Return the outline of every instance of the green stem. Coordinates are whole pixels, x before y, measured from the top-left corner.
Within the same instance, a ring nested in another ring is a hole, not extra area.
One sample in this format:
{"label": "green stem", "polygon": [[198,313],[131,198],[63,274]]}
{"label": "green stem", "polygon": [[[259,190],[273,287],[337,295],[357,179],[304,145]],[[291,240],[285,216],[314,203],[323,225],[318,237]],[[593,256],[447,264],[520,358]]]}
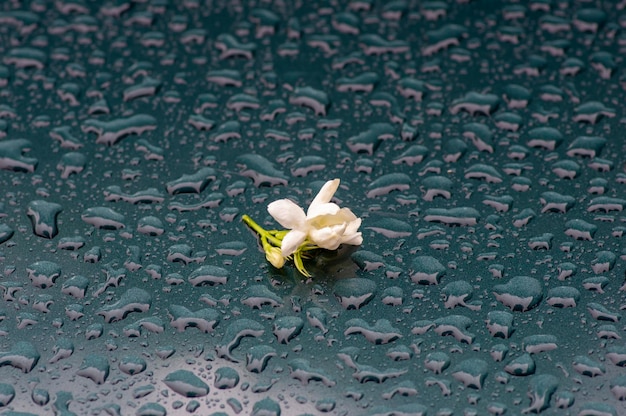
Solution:
{"label": "green stem", "polygon": [[302,252],[303,252],[315,250],[320,249],[320,247],[314,244],[307,239],[300,245],[301,246],[297,249]]}
{"label": "green stem", "polygon": [[244,214],[241,218],[242,218],[242,221],[256,232],[259,234],[264,234],[265,230],[261,227],[250,217],[248,215]]}
{"label": "green stem", "polygon": [[267,230],[264,229],[255,222],[252,218],[245,214],[241,217],[242,221],[262,237],[264,238],[273,245],[277,247],[281,247],[282,239],[279,239],[270,234]]}
{"label": "green stem", "polygon": [[274,236],[279,239],[282,240],[284,237],[289,231],[290,230],[268,230],[268,232],[269,234]]}

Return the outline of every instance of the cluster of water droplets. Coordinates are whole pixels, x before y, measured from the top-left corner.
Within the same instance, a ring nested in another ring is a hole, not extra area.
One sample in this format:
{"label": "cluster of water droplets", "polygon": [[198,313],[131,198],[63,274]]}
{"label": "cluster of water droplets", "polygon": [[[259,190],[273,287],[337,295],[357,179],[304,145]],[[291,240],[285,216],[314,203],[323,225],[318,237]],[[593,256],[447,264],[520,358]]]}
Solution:
{"label": "cluster of water droplets", "polygon": [[[626,2],[532,1],[528,2],[352,1],[340,2],[127,1],[31,1],[0,5],[0,330],[0,413],[5,414],[329,414],[496,415],[560,411],[580,415],[617,415],[626,411],[626,349],[621,318],[624,290],[626,178],[621,114],[626,78],[620,70],[625,43]],[[364,245],[321,254],[306,265],[314,277],[307,281],[291,267],[273,270],[239,216],[247,214],[269,229],[276,226],[264,208],[274,199],[291,198],[305,207],[325,180],[342,178],[337,200],[363,218]]]}

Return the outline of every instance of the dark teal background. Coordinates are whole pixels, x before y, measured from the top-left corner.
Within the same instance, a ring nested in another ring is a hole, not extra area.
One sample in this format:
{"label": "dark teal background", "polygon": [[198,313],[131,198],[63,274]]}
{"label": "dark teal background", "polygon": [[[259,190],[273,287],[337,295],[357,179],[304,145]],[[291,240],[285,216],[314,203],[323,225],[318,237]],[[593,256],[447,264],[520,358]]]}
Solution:
{"label": "dark teal background", "polygon": [[[624,2],[548,1],[313,1],[62,1],[3,2],[0,6],[0,336],[0,413],[5,414],[345,414],[608,414],[624,414],[626,349],[623,338],[626,178],[624,151]],[[321,253],[305,265],[314,277],[305,280],[290,263],[278,271],[267,263],[254,235],[240,220],[245,213],[267,228],[279,227],[265,211],[269,202],[289,197],[305,208],[325,181],[341,178],[335,201],[362,218],[363,246]]]}

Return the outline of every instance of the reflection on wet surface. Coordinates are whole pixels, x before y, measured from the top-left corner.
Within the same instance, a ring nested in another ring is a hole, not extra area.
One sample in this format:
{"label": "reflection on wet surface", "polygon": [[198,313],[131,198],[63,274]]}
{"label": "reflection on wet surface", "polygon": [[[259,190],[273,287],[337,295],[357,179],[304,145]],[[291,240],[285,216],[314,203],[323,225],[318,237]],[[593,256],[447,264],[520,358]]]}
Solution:
{"label": "reflection on wet surface", "polygon": [[[626,2],[564,1],[390,1],[301,2],[133,1],[31,1],[0,4],[0,351],[0,414],[21,414],[257,414],[545,414],[616,415],[626,412],[626,350],[622,325],[626,183],[621,107],[626,83],[622,68]],[[342,178],[335,200],[362,218],[363,245],[320,254],[305,264],[313,278],[305,278],[290,264],[279,270],[267,263],[255,237],[240,221],[245,213],[269,230],[278,226],[265,210],[268,203],[286,197],[306,207],[327,179]]]}

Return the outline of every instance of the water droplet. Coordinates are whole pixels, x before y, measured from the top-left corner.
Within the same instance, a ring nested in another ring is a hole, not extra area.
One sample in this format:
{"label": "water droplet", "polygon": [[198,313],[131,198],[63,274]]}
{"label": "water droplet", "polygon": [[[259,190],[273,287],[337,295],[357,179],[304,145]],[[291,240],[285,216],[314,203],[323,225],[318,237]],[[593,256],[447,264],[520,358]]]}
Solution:
{"label": "water droplet", "polygon": [[441,352],[434,352],[428,354],[424,361],[425,367],[436,374],[440,374],[450,366],[451,360],[448,354]]}
{"label": "water droplet", "polygon": [[347,329],[344,331],[344,335],[357,334],[361,334],[370,342],[374,344],[385,344],[394,341],[402,336],[398,329],[394,328],[388,320],[384,319],[377,320],[372,326],[362,319],[358,318],[353,318],[346,322]]}
{"label": "water droplet", "polygon": [[119,362],[118,366],[121,371],[126,374],[133,375],[138,374],[144,371],[147,367],[147,363],[143,358],[135,356],[124,356]]}
{"label": "water droplet", "polygon": [[188,281],[194,286],[210,285],[212,286],[218,284],[226,284],[228,279],[229,273],[226,269],[216,266],[207,265],[203,265],[192,272],[189,276]]}
{"label": "water droplet", "polygon": [[411,278],[413,282],[421,284],[438,284],[441,279],[446,273],[446,269],[436,258],[429,256],[416,256],[411,263]]}
{"label": "water droplet", "polygon": [[319,381],[328,387],[332,387],[337,383],[330,378],[323,370],[312,368],[308,360],[302,359],[293,359],[288,363],[291,373],[291,377],[300,381],[304,385],[308,384],[311,381]]}
{"label": "water droplet", "polygon": [[125,227],[125,216],[107,207],[91,207],[84,211],[81,218],[84,222],[100,229],[111,230],[117,230]]}
{"label": "water droplet", "polygon": [[185,397],[199,397],[206,396],[209,392],[209,386],[205,383],[196,375],[192,372],[187,370],[176,370],[171,372],[164,378],[163,382],[173,391]]}
{"label": "water droplet", "polygon": [[110,371],[110,365],[108,359],[105,357],[100,355],[90,354],[85,357],[80,368],[76,373],[78,375],[92,380],[95,384],[103,384],[108,378]]}
{"label": "water droplet", "polygon": [[50,395],[48,391],[48,390],[41,388],[34,388],[31,393],[31,398],[34,403],[40,406],[44,406],[48,404],[50,399]]}
{"label": "water droplet", "polygon": [[18,172],[25,172],[30,173],[34,172],[38,164],[38,159],[27,157],[23,154],[32,149],[32,144],[29,140],[23,139],[12,139],[0,142],[0,169]]}
{"label": "water droplet", "polygon": [[139,407],[136,414],[138,416],[149,416],[153,415],[164,416],[167,414],[167,410],[161,405],[157,403],[149,402]]}
{"label": "water droplet", "polygon": [[230,367],[221,367],[216,370],[215,375],[215,387],[219,389],[230,389],[236,387],[239,382],[240,377],[236,370]]}
{"label": "water droplet", "polygon": [[255,321],[245,318],[240,318],[230,323],[225,330],[220,343],[216,346],[216,350],[219,357],[227,359],[234,362],[239,362],[236,358],[232,356],[232,350],[236,348],[240,343],[242,338],[247,337],[260,337],[265,331],[262,325]]}
{"label": "water droplet", "polygon": [[170,319],[170,324],[180,332],[186,330],[186,328],[191,327],[198,328],[200,331],[208,333],[213,331],[220,319],[220,314],[216,310],[209,308],[200,309],[194,312],[181,305],[170,305],[168,312]]}
{"label": "water droplet", "polygon": [[558,386],[558,380],[555,376],[547,374],[540,374],[530,379],[529,386],[529,390],[528,394],[531,400],[531,403],[529,407],[523,410],[525,413],[534,412],[540,412],[550,407],[550,401]]}
{"label": "water droplet", "polygon": [[283,344],[287,344],[299,335],[302,330],[304,323],[303,319],[297,316],[285,316],[277,319],[274,323],[273,328],[273,332],[277,339],[279,343]]}
{"label": "water droplet", "polygon": [[245,154],[237,157],[237,163],[244,168],[240,173],[244,176],[252,179],[255,186],[267,185],[272,186],[279,185],[287,185],[288,179],[281,171],[277,170],[271,162],[262,156],[255,154]]}
{"label": "water droplet", "polygon": [[535,354],[556,349],[558,345],[556,336],[548,334],[536,334],[525,337],[523,341],[523,347],[526,352],[533,354]]}
{"label": "water droplet", "polygon": [[478,389],[482,389],[483,385],[488,373],[488,366],[486,362],[482,360],[469,358],[460,362],[452,369],[452,376],[466,387]]}
{"label": "water droplet", "polygon": [[131,288],[124,292],[118,301],[102,308],[97,312],[104,317],[105,322],[109,323],[124,319],[130,312],[144,312],[148,311],[152,303],[152,297],[147,291],[137,288]]}
{"label": "water droplet", "polygon": [[540,282],[533,278],[525,276],[517,276],[510,279],[508,283],[494,286],[494,293],[497,300],[514,311],[526,311],[532,309],[538,305],[543,297],[543,291]]}
{"label": "water droplet", "polygon": [[265,398],[254,403],[251,415],[254,416],[281,416],[281,409],[280,404],[268,397]]}
{"label": "water droplet", "polygon": [[15,397],[15,390],[13,386],[9,384],[4,383],[0,383],[0,407],[3,407],[8,405]]}
{"label": "water droplet", "polygon": [[526,376],[534,374],[536,369],[536,364],[534,359],[529,353],[525,353],[516,358],[512,359],[504,368],[506,372],[512,375],[519,376]]}
{"label": "water droplet", "polygon": [[144,132],[156,129],[157,120],[152,116],[145,114],[138,114],[124,118],[120,118],[107,121],[103,121],[96,119],[88,119],[84,121],[81,127],[83,132],[88,133],[97,133],[96,143],[100,143],[111,146],[114,145],[124,137],[133,134],[142,135]]}
{"label": "water droplet", "polygon": [[376,290],[376,285],[371,279],[358,278],[340,279],[334,286],[333,292],[342,306],[346,309],[359,309],[369,303],[374,298]]}
{"label": "water droplet", "polygon": [[31,220],[34,234],[41,237],[51,239],[55,237],[59,232],[57,218],[63,209],[61,205],[43,200],[36,200],[30,202],[27,207],[26,213]]}

